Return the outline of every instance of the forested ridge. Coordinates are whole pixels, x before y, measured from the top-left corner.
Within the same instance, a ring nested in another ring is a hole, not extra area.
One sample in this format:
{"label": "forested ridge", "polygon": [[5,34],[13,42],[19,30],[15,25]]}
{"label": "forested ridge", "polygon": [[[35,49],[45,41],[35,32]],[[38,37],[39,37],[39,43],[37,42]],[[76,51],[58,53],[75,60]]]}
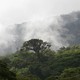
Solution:
{"label": "forested ridge", "polygon": [[24,42],[22,47],[14,53],[3,57],[0,57],[0,80],[80,80],[80,46],[78,45],[71,46],[65,47],[63,47],[56,51],[52,50],[51,49],[51,44],[47,42],[42,41],[44,40],[36,39],[32,39],[28,41],[26,41]]}

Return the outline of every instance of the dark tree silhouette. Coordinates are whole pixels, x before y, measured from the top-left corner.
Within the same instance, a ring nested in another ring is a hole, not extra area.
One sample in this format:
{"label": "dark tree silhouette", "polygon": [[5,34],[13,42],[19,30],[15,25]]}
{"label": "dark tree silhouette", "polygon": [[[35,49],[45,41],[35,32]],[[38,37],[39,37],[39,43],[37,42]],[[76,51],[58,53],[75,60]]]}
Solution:
{"label": "dark tree silhouette", "polygon": [[50,49],[51,46],[50,43],[46,42],[43,42],[43,40],[37,39],[31,39],[31,40],[24,42],[22,47],[21,50],[21,51],[25,50],[23,51],[30,51],[30,50],[34,51],[37,55],[38,59],[40,59],[40,56],[45,50]]}

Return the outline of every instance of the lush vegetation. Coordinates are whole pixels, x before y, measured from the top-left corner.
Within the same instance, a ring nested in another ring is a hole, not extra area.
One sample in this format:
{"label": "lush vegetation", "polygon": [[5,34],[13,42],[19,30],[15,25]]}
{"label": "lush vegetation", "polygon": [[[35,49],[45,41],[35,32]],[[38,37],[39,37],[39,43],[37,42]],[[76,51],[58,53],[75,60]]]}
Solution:
{"label": "lush vegetation", "polygon": [[7,64],[1,60],[0,61],[0,80],[16,80],[16,76],[14,72],[13,74],[12,70],[11,72],[7,66]]}
{"label": "lush vegetation", "polygon": [[15,53],[2,58],[1,57],[0,66],[0,78],[3,80],[80,80],[80,46],[76,46],[66,47],[68,48],[63,47],[59,50],[58,51],[54,51],[50,49],[51,45],[51,44],[47,42],[43,42],[42,40],[36,39],[31,39],[31,40],[24,42],[24,43],[20,50],[19,50]]}

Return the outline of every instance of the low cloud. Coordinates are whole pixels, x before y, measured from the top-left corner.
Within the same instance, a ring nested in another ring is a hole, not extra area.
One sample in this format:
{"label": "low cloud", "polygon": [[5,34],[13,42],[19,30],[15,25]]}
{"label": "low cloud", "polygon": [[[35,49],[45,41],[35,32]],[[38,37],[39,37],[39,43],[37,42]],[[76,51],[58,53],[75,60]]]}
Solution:
{"label": "low cloud", "polygon": [[23,42],[33,38],[38,38],[43,40],[44,41],[50,42],[52,45],[52,49],[55,50],[59,49],[59,48],[64,46],[68,46],[74,43],[75,43],[79,44],[80,38],[79,40],[80,35],[80,31],[79,33],[80,27],[79,28],[80,24],[80,16],[79,18],[80,14],[79,12],[75,12],[77,13],[72,13],[67,15],[63,15],[58,17],[52,17],[44,19],[32,20],[21,24],[17,24],[9,26],[0,25],[0,55],[4,55],[5,54],[14,52],[22,46]]}

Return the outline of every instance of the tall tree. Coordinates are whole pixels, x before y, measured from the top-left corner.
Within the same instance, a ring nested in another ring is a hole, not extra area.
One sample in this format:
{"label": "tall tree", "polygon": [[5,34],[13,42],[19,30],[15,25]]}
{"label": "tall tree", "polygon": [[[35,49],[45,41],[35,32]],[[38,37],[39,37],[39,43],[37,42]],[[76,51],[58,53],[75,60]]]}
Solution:
{"label": "tall tree", "polygon": [[46,42],[43,42],[43,40],[37,39],[31,39],[31,40],[24,42],[23,47],[22,45],[21,51],[25,50],[23,51],[27,50],[28,51],[32,50],[33,51],[37,54],[37,56],[40,61],[41,52],[42,54],[45,50],[50,49],[51,46],[50,43]]}
{"label": "tall tree", "polygon": [[23,46],[22,46],[21,50],[32,50],[36,53],[38,53],[42,52],[42,51],[50,48],[51,47],[50,43],[46,42],[43,42],[43,40],[37,39],[31,39],[31,40],[24,42]]}

